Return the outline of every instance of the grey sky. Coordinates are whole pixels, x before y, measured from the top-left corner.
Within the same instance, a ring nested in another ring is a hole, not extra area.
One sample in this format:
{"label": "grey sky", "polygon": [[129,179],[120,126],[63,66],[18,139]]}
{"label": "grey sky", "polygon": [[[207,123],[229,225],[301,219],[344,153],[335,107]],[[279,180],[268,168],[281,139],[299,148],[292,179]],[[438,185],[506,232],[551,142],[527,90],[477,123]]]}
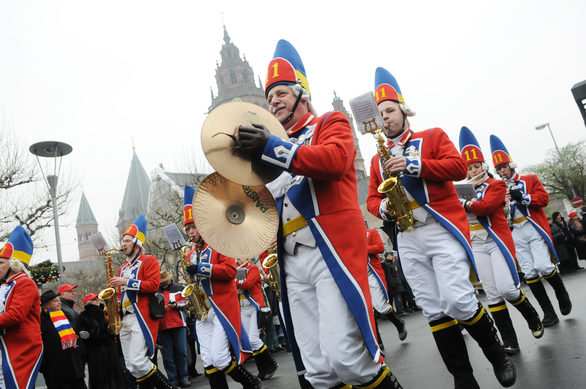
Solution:
{"label": "grey sky", "polygon": [[[396,76],[408,104],[418,113],[411,121],[414,130],[441,126],[456,143],[460,127],[465,124],[478,136],[486,156],[489,152],[488,138],[491,133],[499,135],[520,167],[540,162],[546,150],[553,147],[550,134],[533,130],[535,125],[549,121],[560,146],[583,138],[586,130],[569,88],[586,78],[585,22],[586,2],[582,1],[383,1],[299,1],[286,3],[227,1],[208,2],[198,1],[46,1],[0,0],[0,122],[3,129],[11,129],[24,145],[43,140],[59,140],[73,145],[73,153],[65,158],[61,174],[79,177],[102,231],[109,235],[115,225],[132,154],[132,138],[147,173],[161,162],[168,170],[185,171],[193,158],[202,161],[198,135],[210,102],[210,87],[216,90],[214,77],[225,24],[232,39],[263,81],[278,38],[286,38],[297,48],[304,62],[315,106],[320,113],[330,110],[334,89],[347,105],[350,98],[372,89],[375,67],[384,66]],[[75,192],[73,206],[61,223],[70,224],[61,231],[64,260],[77,259],[74,224],[82,188]],[[374,152],[374,142],[367,136],[360,140],[365,160]],[[55,252],[52,230],[45,238],[50,253]],[[48,253],[42,250],[33,257],[33,263]]]}

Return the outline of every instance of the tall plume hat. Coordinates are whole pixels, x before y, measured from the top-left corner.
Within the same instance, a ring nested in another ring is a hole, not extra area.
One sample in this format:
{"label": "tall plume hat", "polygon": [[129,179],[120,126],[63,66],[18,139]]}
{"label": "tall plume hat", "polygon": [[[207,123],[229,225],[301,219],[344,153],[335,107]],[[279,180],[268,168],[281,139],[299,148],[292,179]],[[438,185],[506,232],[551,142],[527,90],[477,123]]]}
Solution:
{"label": "tall plume hat", "polygon": [[293,85],[298,84],[310,94],[309,86],[304,66],[300,56],[292,44],[282,38],[278,42],[272,59],[269,63],[265,85],[265,97],[268,96],[269,90],[273,87],[279,85]]}
{"label": "tall plume hat", "polygon": [[133,224],[127,229],[123,235],[129,235],[136,238],[143,245],[145,244],[147,232],[147,220],[143,214],[139,214]]}
{"label": "tall plume hat", "polygon": [[34,246],[31,238],[28,232],[21,226],[17,226],[10,235],[7,241],[0,250],[0,258],[15,259],[20,261],[28,268],[33,252]]}

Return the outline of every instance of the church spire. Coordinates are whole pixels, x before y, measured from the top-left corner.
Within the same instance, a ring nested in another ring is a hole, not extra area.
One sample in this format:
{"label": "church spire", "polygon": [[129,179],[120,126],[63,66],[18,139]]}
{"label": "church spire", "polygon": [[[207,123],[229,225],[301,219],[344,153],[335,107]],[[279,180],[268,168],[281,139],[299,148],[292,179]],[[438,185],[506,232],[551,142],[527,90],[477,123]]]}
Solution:
{"label": "church spire", "polygon": [[119,232],[122,233],[134,220],[141,213],[146,214],[151,181],[140,161],[133,145],[133,154],[132,158],[124,195],[121,207],[119,211],[119,217],[117,225]]}

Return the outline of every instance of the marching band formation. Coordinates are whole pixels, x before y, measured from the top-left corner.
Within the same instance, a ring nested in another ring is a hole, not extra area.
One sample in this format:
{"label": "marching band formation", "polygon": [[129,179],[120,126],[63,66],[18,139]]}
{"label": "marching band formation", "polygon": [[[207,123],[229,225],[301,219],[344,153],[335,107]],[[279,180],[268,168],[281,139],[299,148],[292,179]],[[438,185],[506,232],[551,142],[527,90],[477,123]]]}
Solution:
{"label": "marching band formation", "polygon": [[[374,311],[393,322],[401,342],[407,337],[406,325],[393,308],[378,255],[384,251],[383,241],[377,229],[367,229],[359,206],[354,161],[356,154],[350,123],[344,114],[332,111],[319,116],[312,105],[309,84],[301,57],[291,43],[280,39],[268,68],[265,95],[271,113],[281,124],[286,134],[281,136],[263,122],[238,123],[229,153],[249,162],[254,173],[272,178],[264,181],[275,204],[260,203],[251,183],[239,182],[259,212],[276,206],[278,232],[257,256],[272,269],[265,274],[243,254],[237,257],[221,254],[222,247],[209,245],[195,208],[196,189],[186,185],[184,193],[183,226],[189,242],[182,254],[182,266],[190,282],[187,288],[164,293],[164,305],[187,306],[195,317],[193,329],[211,389],[228,389],[226,374],[247,389],[259,388],[277,372],[278,365],[260,336],[258,324],[268,303],[261,287],[261,277],[270,277],[279,297],[278,312],[289,349],[295,362],[300,388],[401,388],[400,378],[391,372],[382,349]],[[490,139],[493,166],[501,179],[494,178],[472,131],[462,126],[458,150],[441,127],[414,132],[408,119],[415,114],[406,103],[396,78],[381,66],[374,73],[374,98],[384,124],[379,152],[372,157],[367,210],[381,220],[396,246],[404,275],[429,326],[440,356],[458,389],[478,388],[462,332],[466,330],[479,346],[503,388],[514,385],[517,371],[509,355],[518,352],[520,347],[508,310],[507,302],[521,313],[535,339],[544,336],[544,328],[560,321],[540,279],[545,278],[553,288],[562,315],[569,315],[573,305],[556,268],[557,258],[543,209],[548,203],[548,195],[536,175],[521,176],[501,140],[493,135]],[[68,359],[78,346],[76,332],[85,340],[96,339],[97,330],[77,330],[73,317],[62,310],[55,292],[40,294],[27,269],[33,250],[32,239],[23,227],[18,225],[0,252],[0,388],[33,388],[39,371],[49,371],[42,353]],[[173,282],[154,256],[144,253],[148,220],[141,214],[122,236],[122,251],[126,259],[116,274],[108,275],[109,292],[103,291],[99,298],[110,302],[102,316],[93,305],[100,307],[98,295],[86,295],[87,323],[98,322],[114,336],[118,336],[125,366],[140,388],[171,388],[187,379],[187,372],[179,369],[166,375],[153,363],[158,335],[163,342],[172,342],[173,330],[160,335],[161,308],[155,292]],[[234,225],[246,222],[246,207],[235,204],[225,210],[227,220]],[[519,269],[545,314],[543,320],[520,288]],[[452,182],[464,180],[473,187],[476,197],[464,199]],[[487,308],[478,301],[471,279],[476,277],[486,294]],[[249,358],[255,359],[258,376],[242,364]],[[73,380],[65,386],[47,381],[48,387],[86,387]],[[180,314],[175,325],[165,325],[163,332],[186,324]],[[53,334],[54,344],[45,340],[45,332]],[[122,382],[119,370],[112,387]],[[268,254],[279,263],[269,266]],[[177,332],[185,339],[185,330]]]}

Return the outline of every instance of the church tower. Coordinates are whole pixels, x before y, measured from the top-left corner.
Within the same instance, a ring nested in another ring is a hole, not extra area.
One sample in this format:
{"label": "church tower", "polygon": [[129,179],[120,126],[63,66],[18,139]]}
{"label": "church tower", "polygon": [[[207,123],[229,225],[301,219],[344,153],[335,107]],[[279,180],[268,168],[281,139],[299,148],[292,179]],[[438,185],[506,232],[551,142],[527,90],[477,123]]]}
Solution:
{"label": "church tower", "polygon": [[350,115],[344,106],[343,100],[338,97],[334,90],[334,98],[332,102],[332,105],[335,111],[342,112],[348,119],[352,128],[354,144],[356,151],[355,168],[357,181],[359,181],[367,176],[366,167],[365,169],[364,160],[361,154],[359,143],[356,132],[352,115]]}
{"label": "church tower", "polygon": [[91,261],[99,258],[98,253],[90,240],[90,236],[98,232],[98,225],[84,192],[82,194],[79,209],[76,221],[76,225],[78,246],[79,258],[80,261]]}
{"label": "church tower", "polygon": [[116,226],[120,236],[125,232],[127,228],[131,225],[139,214],[147,215],[147,208],[151,181],[149,177],[137,156],[133,146],[133,154],[122,203],[119,213],[119,218]]}
{"label": "church tower", "polygon": [[209,108],[208,113],[221,104],[226,102],[235,101],[242,101],[252,103],[268,109],[264,94],[264,89],[259,78],[257,86],[254,77],[254,73],[245,56],[241,57],[238,49],[231,40],[224,25],[224,41],[221,51],[221,64],[216,63],[216,72],[217,96],[211,89],[211,104]]}

